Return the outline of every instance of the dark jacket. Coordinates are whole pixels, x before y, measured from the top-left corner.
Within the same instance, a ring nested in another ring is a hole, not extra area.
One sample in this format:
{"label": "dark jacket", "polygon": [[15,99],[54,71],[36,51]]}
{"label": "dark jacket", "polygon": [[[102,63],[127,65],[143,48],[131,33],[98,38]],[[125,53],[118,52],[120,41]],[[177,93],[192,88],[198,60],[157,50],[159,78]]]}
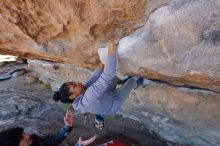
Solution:
{"label": "dark jacket", "polygon": [[[56,146],[62,142],[71,132],[73,128],[71,127],[69,127],[65,125],[65,126],[55,133],[52,134],[47,136],[41,137],[40,137],[36,135],[32,135],[32,142],[31,146]],[[78,141],[74,146],[81,146]]]}

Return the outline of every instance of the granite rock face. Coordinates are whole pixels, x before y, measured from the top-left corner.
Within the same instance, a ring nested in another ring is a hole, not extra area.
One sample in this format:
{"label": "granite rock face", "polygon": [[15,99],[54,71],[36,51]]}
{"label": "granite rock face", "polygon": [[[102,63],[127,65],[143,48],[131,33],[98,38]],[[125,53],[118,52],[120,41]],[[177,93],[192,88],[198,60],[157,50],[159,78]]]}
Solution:
{"label": "granite rock face", "polygon": [[[126,74],[142,76],[152,79],[161,80],[178,85],[186,85],[209,89],[215,91],[220,92],[220,16],[220,2],[214,0],[210,1],[202,0],[196,1],[177,1],[175,4],[164,6],[158,9],[151,14],[146,24],[141,28],[121,40],[118,48],[120,71]],[[105,49],[102,48],[98,51],[103,61],[106,56]]]}
{"label": "granite rock face", "polygon": [[126,74],[130,74],[138,76],[144,76],[151,79],[162,80],[173,84],[194,86],[220,92],[220,54],[220,47],[219,43],[220,37],[220,4],[219,0],[198,0],[194,1],[190,0],[162,0],[156,1],[149,0],[125,1],[107,0],[59,1],[31,1],[19,2],[8,0],[0,2],[1,11],[0,12],[0,52],[6,54],[12,54],[29,58],[35,58],[61,62],[75,65],[83,67],[93,67],[97,65],[98,59],[97,48],[105,46],[106,42],[113,37],[121,38],[119,47],[120,69],[118,70]]}
{"label": "granite rock face", "polygon": [[[41,135],[46,135],[50,132],[52,132],[63,126],[63,118],[62,118],[65,113],[65,109],[63,105],[55,103],[51,99],[51,91],[43,87],[43,84],[32,84],[27,82],[26,78],[22,76],[22,77],[18,78],[14,78],[9,81],[2,81],[0,91],[1,89],[0,96],[0,129],[6,129],[10,127],[14,127],[19,126],[25,128],[30,128],[33,133]],[[44,98],[41,98],[43,94]]]}
{"label": "granite rock face", "polygon": [[219,114],[220,100],[220,95],[213,92],[202,90],[185,88],[183,87],[175,87],[164,84],[152,82],[150,82],[146,87],[134,92],[128,99],[124,104],[123,108],[120,112],[126,116],[127,116],[143,123],[150,129],[155,132],[166,140],[178,142],[182,144],[189,144],[197,146],[216,146],[220,144],[220,118]]}
{"label": "granite rock face", "polygon": [[98,57],[96,47],[102,43],[106,43],[111,37],[118,37],[120,38],[129,34],[139,27],[143,26],[147,18],[147,0],[126,1],[108,0],[78,0],[74,1],[64,0],[52,0],[46,1],[42,0],[34,1],[22,1],[24,2],[9,0],[1,1],[0,5],[1,9],[0,16],[1,23],[0,32],[0,52],[12,54],[29,58],[40,58],[48,60],[90,66],[96,62]]}
{"label": "granite rock face", "polygon": [[[145,79],[145,86],[131,92],[129,97],[124,104],[118,114],[122,114],[124,116],[138,121],[144,124],[150,130],[166,140],[182,144],[188,144],[198,146],[211,146],[220,144],[220,117],[219,113],[220,107],[220,94],[211,91],[198,89],[193,89],[185,87],[174,86],[159,82],[152,81]],[[57,90],[63,82],[67,81],[84,82],[92,72],[89,70],[76,68],[70,65],[68,66],[58,63],[53,63],[36,60],[28,60],[29,68],[42,80],[51,85],[52,89]]]}
{"label": "granite rock face", "polygon": [[0,53],[5,54],[9,54],[31,59],[39,59],[65,63],[63,64],[34,60],[29,61],[30,68],[44,81],[51,84],[53,90],[57,90],[62,83],[70,80],[83,82],[91,74],[91,70],[86,69],[95,67],[100,59],[105,62],[105,47],[108,40],[114,37],[120,38],[118,49],[118,59],[119,61],[117,73],[136,76],[142,76],[146,78],[156,80],[157,82],[149,82],[146,88],[135,91],[127,101],[121,112],[125,115],[140,121],[152,130],[165,139],[177,142],[203,146],[220,145],[220,119],[218,114],[220,101],[219,102],[220,84],[220,0],[160,0],[156,1],[150,0],[137,0],[133,1],[125,0],[79,0],[71,1],[67,0],[29,1],[21,1],[5,0],[0,2]]}
{"label": "granite rock face", "polygon": [[70,65],[63,64],[59,63],[54,63],[45,61],[35,60],[28,60],[28,66],[30,71],[42,81],[45,83],[50,84],[52,90],[55,91],[59,90],[59,88],[63,83],[71,81],[78,82],[83,82],[87,80],[85,79],[88,79],[92,72],[88,69],[84,69]]}

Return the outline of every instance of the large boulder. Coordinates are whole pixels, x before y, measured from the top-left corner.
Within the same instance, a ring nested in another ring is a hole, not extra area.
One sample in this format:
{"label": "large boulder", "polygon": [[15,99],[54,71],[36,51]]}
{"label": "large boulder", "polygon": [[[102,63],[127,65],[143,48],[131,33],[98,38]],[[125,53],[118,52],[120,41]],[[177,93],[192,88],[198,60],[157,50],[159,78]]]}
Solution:
{"label": "large boulder", "polygon": [[0,12],[0,52],[22,56],[28,58],[41,58],[47,60],[56,61],[80,65],[92,66],[97,60],[97,46],[108,41],[111,37],[122,37],[131,33],[136,29],[144,25],[147,19],[147,0],[126,1],[108,0],[76,0],[72,1],[66,0],[54,0],[22,1],[24,2],[7,0],[0,2],[1,11]]}
{"label": "large boulder", "polygon": [[36,60],[28,60],[28,65],[29,69],[33,75],[38,77],[39,79],[45,83],[50,84],[52,90],[55,91],[59,90],[60,87],[63,83],[71,81],[78,82],[85,82],[87,78],[88,79],[92,72],[88,69],[84,69],[70,65],[63,64],[59,63],[55,63],[46,61]]}
{"label": "large boulder", "polygon": [[[140,121],[165,139],[197,145],[219,145],[219,126],[219,102],[220,82],[220,0],[157,0],[159,1],[147,0],[128,1],[126,0],[83,0],[69,1],[53,0],[23,1],[23,2],[8,0],[0,1],[0,52],[6,54],[12,54],[27,58],[34,58],[60,62],[71,65],[63,65],[33,60],[28,62],[31,68],[37,72],[41,79],[51,84],[54,90],[57,90],[62,83],[69,80],[78,81],[83,81],[90,75],[91,71],[84,68],[96,66],[99,59],[98,53],[98,48],[104,48],[108,40],[114,37],[121,38],[118,48],[119,62],[118,67],[118,73],[136,76],[141,76],[158,81],[163,81],[163,83],[155,83],[149,82],[147,88],[137,90],[135,95],[128,99],[126,104],[121,112],[125,115]],[[106,49],[100,49],[99,54],[102,61],[104,62],[105,54]],[[172,85],[164,84],[167,82]],[[35,105],[34,101],[31,105]]]}
{"label": "large boulder", "polygon": [[[125,74],[147,77],[151,79],[162,80],[177,85],[186,85],[209,89],[215,91],[220,92],[220,1],[214,0],[209,1],[203,0],[194,1],[184,0],[180,0],[173,4],[164,6],[154,11],[150,16],[147,22],[144,26],[120,41],[118,49],[120,69],[119,70]],[[106,49],[101,48],[99,52],[102,60],[104,60],[106,53]]]}
{"label": "large boulder", "polygon": [[165,84],[150,82],[145,88],[141,88],[133,93],[124,104],[121,114],[146,124],[144,125],[165,139],[170,141],[174,141],[183,144],[190,144],[196,146],[216,146],[220,145],[220,118],[219,114],[220,102],[220,94],[216,94],[215,92],[206,91],[206,90],[191,89],[184,87],[176,87]]}
{"label": "large boulder", "polygon": [[104,45],[111,37],[117,37],[122,38],[119,47],[120,66],[119,70],[125,74],[130,74],[140,76],[144,76],[153,79],[169,82],[173,84],[194,86],[220,92],[220,64],[220,47],[219,43],[220,37],[220,4],[219,0],[199,0],[195,1],[189,0],[180,0],[176,1],[172,0],[158,1],[145,0],[131,1],[102,0],[64,1],[40,1],[31,1],[19,2],[8,0],[0,2],[0,52],[6,54],[12,54],[29,58],[35,58],[61,62],[72,64],[83,67],[92,67],[97,65],[98,59],[97,48]]}

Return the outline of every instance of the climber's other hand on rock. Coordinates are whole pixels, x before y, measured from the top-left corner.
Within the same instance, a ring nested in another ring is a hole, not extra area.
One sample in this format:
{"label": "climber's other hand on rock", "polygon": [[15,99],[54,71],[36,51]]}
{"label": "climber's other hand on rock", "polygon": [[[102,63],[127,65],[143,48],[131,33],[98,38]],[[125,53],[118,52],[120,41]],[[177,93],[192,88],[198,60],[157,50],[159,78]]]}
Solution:
{"label": "climber's other hand on rock", "polygon": [[66,114],[64,118],[64,123],[69,127],[73,127],[73,123],[74,119],[73,121],[73,116],[71,111],[67,110]]}
{"label": "climber's other hand on rock", "polygon": [[95,140],[97,136],[98,135],[95,135],[89,139],[85,140],[81,140],[83,139],[80,137],[79,138],[79,143],[84,146],[86,146],[90,144],[95,141]]}

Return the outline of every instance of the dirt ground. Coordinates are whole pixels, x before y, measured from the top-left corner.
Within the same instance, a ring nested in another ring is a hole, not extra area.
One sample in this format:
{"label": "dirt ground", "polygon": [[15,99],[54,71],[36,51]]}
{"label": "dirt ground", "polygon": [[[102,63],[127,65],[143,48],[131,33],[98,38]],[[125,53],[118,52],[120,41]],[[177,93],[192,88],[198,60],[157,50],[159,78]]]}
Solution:
{"label": "dirt ground", "polygon": [[[33,76],[32,75],[31,70],[25,74],[21,76],[12,78],[4,81],[0,81],[0,111],[0,131],[9,127],[13,126],[32,127],[36,133],[44,135],[50,133],[59,128],[63,125],[63,116],[66,109],[70,106],[63,104],[54,102],[52,99],[53,92],[51,91],[50,86],[43,83]],[[94,126],[94,115],[86,113],[87,114],[74,113],[74,128],[71,134],[68,138],[64,143],[69,143],[73,142],[77,140],[80,135],[84,138],[87,138],[97,133],[99,137],[108,136],[115,136],[120,135],[125,137],[129,139],[135,143],[135,146],[139,145],[148,146],[162,146],[171,145],[176,146],[180,144],[173,144],[162,140],[150,131],[140,123],[136,121],[127,118],[123,118],[120,114],[114,117],[105,117],[105,126],[104,130],[97,130]],[[1,76],[7,72],[13,69],[27,66],[23,64],[12,63],[7,65],[1,66],[0,73]]]}

